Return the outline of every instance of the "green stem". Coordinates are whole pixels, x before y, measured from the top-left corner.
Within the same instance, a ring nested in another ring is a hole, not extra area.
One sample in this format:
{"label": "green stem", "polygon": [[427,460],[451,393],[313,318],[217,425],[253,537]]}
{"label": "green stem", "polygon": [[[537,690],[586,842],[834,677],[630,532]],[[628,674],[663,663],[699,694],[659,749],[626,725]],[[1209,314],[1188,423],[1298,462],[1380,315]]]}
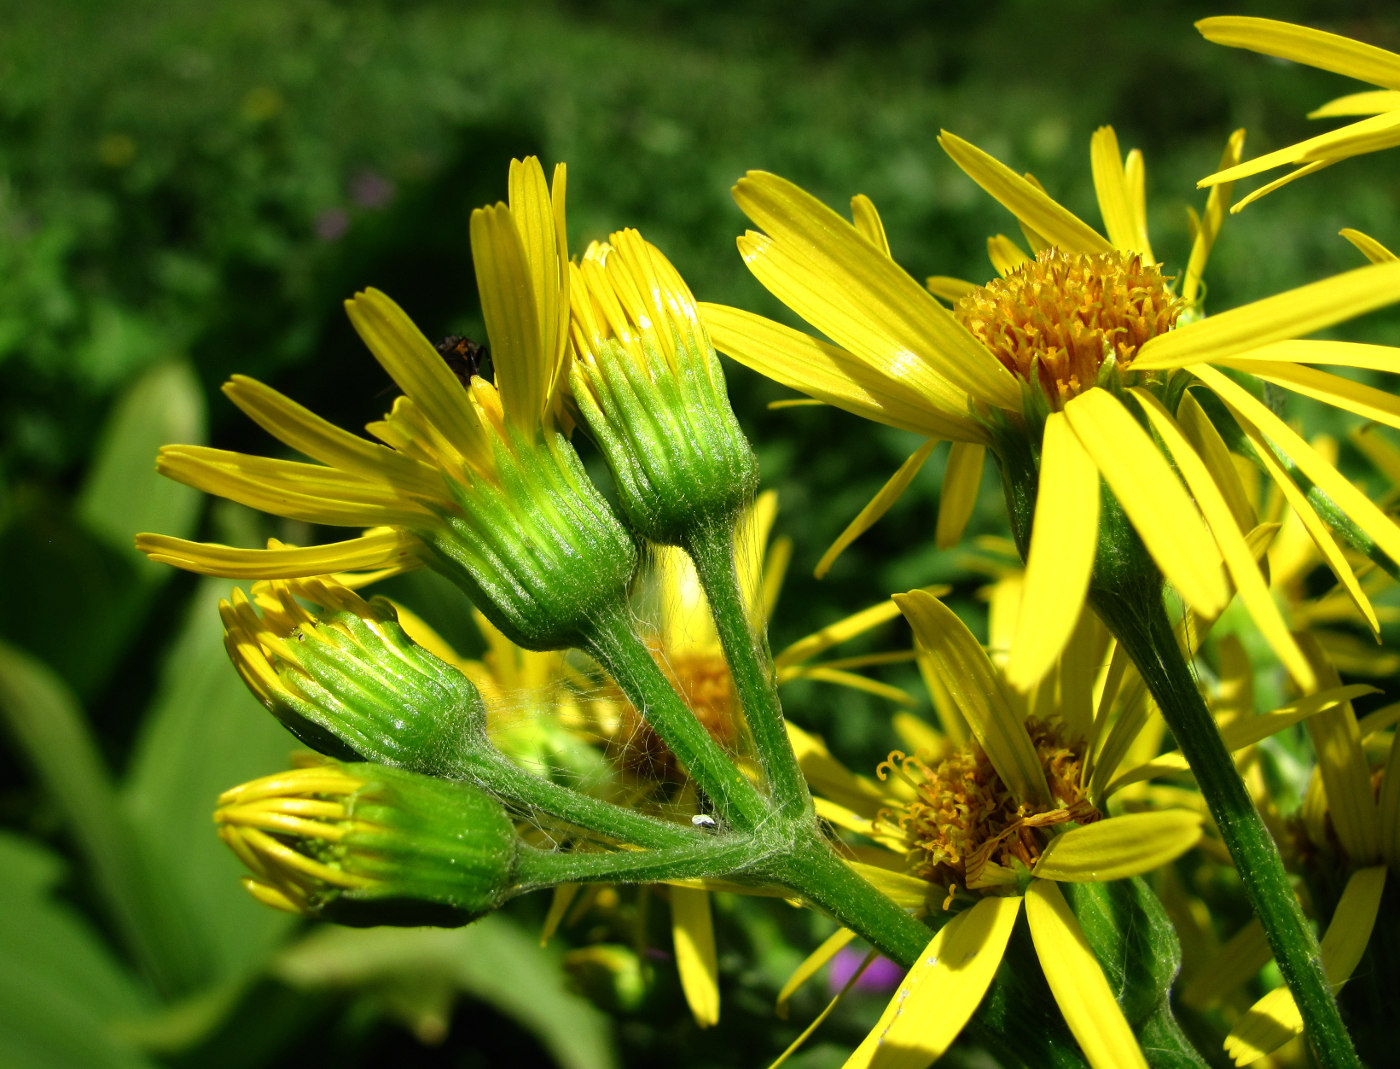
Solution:
{"label": "green stem", "polygon": [[750,832],[772,817],[772,811],[765,799],[717,744],[662,673],[651,654],[632,628],[625,605],[603,608],[588,621],[587,633],[581,637],[581,648],[602,665],[688,773],[689,777],[714,805],[719,815],[736,829]]}
{"label": "green stem", "polygon": [[522,891],[564,883],[595,882],[653,882],[721,876],[731,881],[742,882],[744,870],[754,863],[755,844],[748,835],[720,837],[706,834],[701,842],[650,850],[593,852],[547,851],[530,848],[522,849],[515,860],[518,889]]}
{"label": "green stem", "polygon": [[1129,654],[1157,702],[1177,744],[1188,763],[1239,874],[1256,916],[1260,919],[1281,972],[1297,1004],[1319,1064],[1330,1069],[1361,1067],[1324,971],[1317,942],[1292,887],[1275,844],[1252,801],[1193,679],[1166,615],[1159,589],[1092,590],[1093,608]]}
{"label": "green stem", "polygon": [[651,849],[698,843],[707,833],[594,798],[531,773],[512,762],[483,739],[464,758],[456,771],[492,794],[513,805],[547,813],[565,822],[615,840]]}
{"label": "green stem", "polygon": [[685,549],[693,561],[707,599],[774,807],[783,816],[802,819],[813,811],[810,793],[786,732],[776,686],[776,677],[765,629],[753,627],[739,584],[734,558],[732,525],[700,524],[690,532]]}

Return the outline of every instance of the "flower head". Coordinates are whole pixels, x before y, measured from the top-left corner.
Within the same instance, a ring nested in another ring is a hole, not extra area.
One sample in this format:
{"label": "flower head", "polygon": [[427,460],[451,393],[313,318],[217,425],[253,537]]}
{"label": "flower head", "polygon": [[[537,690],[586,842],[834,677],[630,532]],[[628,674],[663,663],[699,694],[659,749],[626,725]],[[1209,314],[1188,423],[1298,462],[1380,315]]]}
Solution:
{"label": "flower head", "polygon": [[500,906],[510,894],[517,846],[515,828],[501,803],[475,787],[378,765],[328,763],[258,779],[222,794],[215,816],[221,836],[252,872],[243,883],[259,900],[278,908],[353,925],[378,924],[460,926]]}
{"label": "flower head", "polygon": [[[1031,247],[1030,254],[1002,235],[988,242],[1000,278],[981,288],[949,277],[930,279],[930,289],[957,305],[952,311],[896,265],[872,203],[856,196],[850,223],[790,182],[753,171],[734,188],[737,201],[759,228],[738,240],[747,264],[763,284],[837,344],[831,344],[734,308],[701,305],[716,347],[772,378],[839,408],[930,437],[843,535],[840,546],[873,523],[907,485],[937,439],[955,442],[958,477],[980,475],[980,452],[989,446],[1000,464],[1019,548],[1028,556],[1021,623],[1006,672],[1016,688],[1034,686],[1062,649],[1096,573],[1110,559],[1100,552],[1100,535],[1124,521],[1189,607],[1209,617],[1220,613],[1234,588],[1294,677],[1308,685],[1311,673],[1270,597],[1246,537],[1257,521],[1243,504],[1229,452],[1240,451],[1271,474],[1344,582],[1353,574],[1337,550],[1329,524],[1366,552],[1400,561],[1400,529],[1236,379],[1267,382],[1399,426],[1400,407],[1390,395],[1305,365],[1330,364],[1400,370],[1400,350],[1294,339],[1400,298],[1400,264],[1376,264],[1207,318],[1200,309],[1202,269],[1225,213],[1228,187],[1213,190],[1177,287],[1162,273],[1148,242],[1142,156],[1121,154],[1113,130],[1103,127],[1093,137],[1091,157],[1106,237],[1055,201],[1038,186],[953,134],[939,140],[956,164],[1015,215]],[[1237,134],[1224,155],[1227,165],[1237,160],[1242,140]],[[958,488],[945,485],[945,498],[960,500]]]}
{"label": "flower head", "polygon": [[277,392],[250,379],[235,377],[224,389],[230,399],[279,440],[318,463],[277,460],[200,447],[170,446],[161,451],[157,470],[179,481],[277,515],[312,523],[376,528],[350,541],[306,549],[241,550],[152,535],[138,536],[138,547],[154,558],[203,573],[239,577],[291,578],[341,570],[432,565],[463,586],[493,622],[523,645],[542,648],[568,646],[580,626],[602,603],[620,600],[637,561],[634,546],[561,432],[561,391],[567,379],[568,260],[564,234],[564,167],[556,168],[552,191],[534,158],[511,164],[509,202],[475,211],[470,225],[473,253],[497,381],[471,376],[465,384],[398,306],[380,292],[368,289],[345,304],[352,323],[379,362],[404,391],[383,420],[368,426],[377,444],[335,427]]}
{"label": "flower head", "polygon": [[723,374],[687,286],[667,259],[633,230],[615,233],[606,245],[593,244],[574,271],[572,336],[576,358],[572,367],[572,392],[577,406],[612,470],[625,517],[637,532],[656,543],[679,546],[697,523],[731,527],[758,487],[757,461],[729,406]]}
{"label": "flower head", "polygon": [[[468,677],[411,641],[400,626],[393,606],[381,598],[368,603],[344,585],[325,577],[300,580],[276,580],[255,584],[251,598],[238,589],[219,606],[225,629],[225,646],[241,677],[256,697],[300,739],[323,753],[401,766],[426,773],[452,772],[457,748],[470,746],[485,728],[485,710]],[[308,599],[320,608],[314,615],[298,599]]]}

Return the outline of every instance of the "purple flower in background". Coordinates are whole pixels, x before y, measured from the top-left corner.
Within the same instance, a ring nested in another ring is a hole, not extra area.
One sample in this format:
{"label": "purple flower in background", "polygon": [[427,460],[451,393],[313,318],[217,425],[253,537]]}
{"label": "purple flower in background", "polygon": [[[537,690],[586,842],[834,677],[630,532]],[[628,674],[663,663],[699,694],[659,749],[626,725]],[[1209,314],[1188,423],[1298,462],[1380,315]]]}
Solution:
{"label": "purple flower in background", "polygon": [[378,209],[386,207],[393,199],[397,191],[394,183],[375,171],[362,171],[350,182],[350,194],[354,203],[363,208]]}
{"label": "purple flower in background", "polygon": [[349,216],[344,210],[338,208],[325,211],[317,219],[315,228],[317,237],[326,242],[334,242],[344,236],[350,225]]}
{"label": "purple flower in background", "polygon": [[[854,990],[873,993],[885,993],[893,990],[904,976],[905,970],[886,957],[877,955],[855,983]],[[837,952],[830,965],[828,975],[828,986],[833,995],[841,990],[861,966],[867,953],[847,946]]]}

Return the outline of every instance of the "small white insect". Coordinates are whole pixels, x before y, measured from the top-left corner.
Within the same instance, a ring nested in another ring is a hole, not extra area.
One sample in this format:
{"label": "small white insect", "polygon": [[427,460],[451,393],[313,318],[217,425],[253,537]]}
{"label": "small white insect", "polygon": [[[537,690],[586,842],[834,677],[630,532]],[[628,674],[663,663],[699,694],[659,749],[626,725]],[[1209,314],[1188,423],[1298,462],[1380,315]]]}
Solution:
{"label": "small white insect", "polygon": [[691,819],[692,825],[696,827],[712,831],[717,830],[718,825],[715,819],[711,816],[707,814],[694,814]]}

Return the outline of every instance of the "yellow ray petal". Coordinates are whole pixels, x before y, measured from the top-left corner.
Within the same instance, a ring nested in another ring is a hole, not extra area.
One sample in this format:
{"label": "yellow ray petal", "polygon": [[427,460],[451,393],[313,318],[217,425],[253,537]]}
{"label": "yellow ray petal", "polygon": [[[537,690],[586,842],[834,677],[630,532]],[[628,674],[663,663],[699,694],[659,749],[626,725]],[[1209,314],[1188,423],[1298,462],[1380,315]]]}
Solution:
{"label": "yellow ray petal", "polygon": [[1338,35],[1282,21],[1244,16],[1220,16],[1200,20],[1195,25],[1206,39],[1218,44],[1245,49],[1304,64],[1391,89],[1400,89],[1400,55]]}
{"label": "yellow ray petal", "polygon": [[1228,939],[1208,960],[1198,967],[1191,979],[1182,990],[1181,998],[1184,1003],[1195,1008],[1207,1008],[1236,991],[1258,974],[1273,958],[1262,924],[1255,918]]}
{"label": "yellow ray petal", "polygon": [[1390,393],[1346,378],[1299,365],[1252,360],[1225,360],[1218,362],[1219,366],[1241,370],[1295,393],[1310,397],[1375,422],[1394,427],[1400,427],[1400,400]]}
{"label": "yellow ray petal", "polygon": [[[1359,963],[1373,930],[1383,891],[1386,871],[1384,866],[1361,869],[1352,875],[1334,912],[1332,921],[1321,941],[1321,954],[1328,979],[1336,987],[1346,981]],[[1259,1000],[1235,1025],[1225,1042],[1226,1051],[1240,1067],[1270,1053],[1302,1031],[1302,1020],[1291,994],[1286,988],[1278,988]]]}
{"label": "yellow ray petal", "polygon": [[1230,211],[1232,215],[1238,213],[1250,204],[1277,190],[1299,179],[1316,173],[1344,159],[1346,155],[1334,155],[1298,166],[1292,171],[1257,188],[1231,206]]}
{"label": "yellow ray petal", "polygon": [[718,1023],[720,1010],[713,922],[708,891],[691,888],[673,886],[669,888],[674,946],[677,965],[683,991],[697,1025],[703,1029]]}
{"label": "yellow ray petal", "polygon": [[778,993],[776,1000],[776,1012],[778,1017],[785,1020],[788,1015],[788,1004],[793,994],[855,938],[855,933],[848,929],[840,928],[831,935],[796,968]]}
{"label": "yellow ray petal", "polygon": [[868,419],[934,437],[978,441],[985,440],[985,433],[959,409],[956,414],[939,407],[898,379],[887,374],[849,352],[762,317],[727,306],[703,303],[698,306],[714,347],[749,368],[823,402]]}
{"label": "yellow ray petal", "polygon": [[1110,125],[1096,129],[1091,139],[1091,160],[1093,179],[1099,205],[1108,238],[1117,249],[1139,253],[1149,262],[1155,262],[1147,237],[1145,217],[1142,213],[1137,191],[1131,188],[1116,134]]}
{"label": "yellow ray petal", "polygon": [[948,607],[924,591],[917,590],[893,597],[913,629],[917,645],[932,659],[948,692],[1004,783],[1016,798],[1029,802],[1049,802],[1049,795],[1041,763],[1023,722],[1016,714],[1003,680],[967,627]]}
{"label": "yellow ray petal", "polygon": [[1142,407],[1158,434],[1166,444],[1176,465],[1201,509],[1243,603],[1263,635],[1300,689],[1306,693],[1316,688],[1316,676],[1299,648],[1269,590],[1267,582],[1246,543],[1229,505],[1205,465],[1160,402],[1148,391],[1135,389],[1130,392]]}
{"label": "yellow ray petal", "polygon": [[[1374,504],[1266,406],[1221,373],[1206,365],[1196,365],[1191,371],[1227,404],[1243,425],[1248,423],[1276,444],[1293,462],[1303,474],[1325,494],[1393,561],[1400,563],[1400,528]],[[1385,266],[1400,269],[1400,263]]]}
{"label": "yellow ray petal", "polygon": [[1013,375],[915,280],[835,212],[789,181],[757,170],[739,181],[733,191],[737,204],[771,240],[755,234],[740,239],[740,248],[751,271],[797,313],[842,346],[879,358],[887,372],[915,381],[920,391],[948,396],[960,393],[999,407],[1019,407],[1019,387]]}
{"label": "yellow ray petal", "polygon": [[976,443],[954,442],[951,446],[945,470],[935,531],[935,545],[941,549],[950,548],[958,543],[976,505],[986,453],[985,447]]}
{"label": "yellow ray petal", "polygon": [[516,428],[528,432],[539,427],[545,405],[545,391],[553,376],[551,354],[544,352],[541,331],[542,314],[531,278],[529,259],[510,209],[502,204],[473,211],[470,225],[472,249],[482,309],[490,341],[495,378],[507,420]]}
{"label": "yellow ray petal", "polygon": [[1400,109],[1400,91],[1392,90],[1370,90],[1342,96],[1334,99],[1310,111],[1307,117],[1311,119],[1375,115]]}
{"label": "yellow ray petal", "polygon": [[1040,879],[1073,882],[1101,882],[1143,874],[1175,859],[1196,845],[1201,836],[1202,817],[1197,813],[1184,810],[1167,810],[1160,812],[1137,813],[1111,817],[1061,833],[1052,840],[1033,867],[1031,872]]}
{"label": "yellow ray petal", "polygon": [[1107,390],[1092,389],[1067,402],[1064,413],[1076,435],[1123,508],[1154,560],[1185,601],[1200,613],[1213,616],[1222,610],[1229,599],[1217,551],[1197,508],[1148,435]]}
{"label": "yellow ray petal", "polygon": [[988,897],[957,916],[935,935],[894,995],[878,1022],[842,1069],[924,1069],[944,1053],[964,1027],[984,995],[1001,960],[1020,909],[1019,897]]}
{"label": "yellow ray petal", "polygon": [[936,900],[943,896],[943,888],[904,873],[894,871],[859,862],[850,862],[852,869],[901,907],[910,910],[924,909],[931,895]]}
{"label": "yellow ray petal", "polygon": [[553,177],[553,190],[546,186],[543,168],[536,157],[511,161],[509,176],[509,203],[511,220],[519,235],[527,266],[526,280],[533,293],[536,310],[543,379],[538,385],[541,406],[555,384],[567,333],[569,309],[568,290],[569,270],[564,224],[566,169],[563,164],[556,165]]}
{"label": "yellow ray petal", "polygon": [[974,145],[947,131],[941,131],[938,141],[940,145],[963,171],[1021,221],[1065,251],[1085,253],[1111,252],[1114,246],[1091,227],[1046,194],[1041,189]]}
{"label": "yellow ray petal", "polygon": [[1212,480],[1225,498],[1237,526],[1243,532],[1253,528],[1257,521],[1255,512],[1231,454],[1222,437],[1191,392],[1186,391],[1178,407],[1176,417],[1183,432],[1211,475]]}
{"label": "yellow ray petal", "polygon": [[925,283],[926,287],[932,295],[950,304],[954,304],[977,288],[976,284],[961,279],[948,276],[929,276]]}
{"label": "yellow ray petal", "polygon": [[485,441],[479,419],[459,381],[432,344],[427,340],[398,305],[380,291],[369,288],[344,304],[355,329],[376,359],[438,432],[463,456],[472,456],[484,447]]}
{"label": "yellow ray petal", "polygon": [[853,224],[862,237],[884,253],[888,258],[891,254],[889,243],[883,224],[872,200],[864,194],[859,194],[852,198],[851,205]]}
{"label": "yellow ray petal", "polygon": [[1197,186],[1205,186],[1224,181],[1231,181],[1286,164],[1306,164],[1313,167],[1326,166],[1352,155],[1384,150],[1400,143],[1400,112],[1389,112],[1363,119],[1333,131],[1313,137],[1245,162],[1201,179]]}
{"label": "yellow ray petal", "polygon": [[1032,257],[1028,256],[1013,240],[1005,235],[998,234],[987,239],[988,255],[994,268],[1000,276],[1004,278],[1021,266],[1032,261]]}
{"label": "yellow ray petal", "polygon": [[[1182,298],[1189,304],[1196,305],[1206,264],[1226,214],[1234,183],[1221,183],[1212,189],[1207,198],[1206,208],[1193,235],[1192,245],[1184,275]],[[1219,166],[1221,170],[1234,166],[1241,158],[1245,132],[1241,128],[1232,134],[1223,153]]]}
{"label": "yellow ray petal", "polygon": [[1338,233],[1360,251],[1371,263],[1378,263],[1394,261],[1396,257],[1394,253],[1375,239],[1357,230],[1350,228],[1344,228]]}
{"label": "yellow ray petal", "polygon": [[355,539],[304,548],[245,549],[190,541],[158,534],[143,533],[137,536],[135,547],[153,560],[202,574],[235,579],[286,578],[396,566],[406,571],[419,565],[417,553],[422,544],[413,535],[390,528],[376,528]]}
{"label": "yellow ray petal", "polygon": [[915,451],[886,482],[872,499],[850,523],[819,561],[814,573],[818,579],[823,578],[840,554],[862,534],[877,522],[904,492],[922,467],[935,446],[939,444],[937,439],[930,439]]}
{"label": "yellow ray petal", "polygon": [[1270,342],[1288,339],[1312,332],[1400,300],[1400,263],[1392,262],[1365,266],[1181,326],[1146,342],[1131,363],[1134,370],[1175,368],[1224,359]]}
{"label": "yellow ray petal", "polygon": [[[1359,862],[1373,861],[1379,854],[1379,820],[1369,766],[1362,747],[1359,726],[1350,701],[1306,721],[1317,763],[1317,773],[1321,778],[1330,817],[1338,839],[1351,858]],[[1300,645],[1314,667],[1320,684],[1328,689],[1341,687],[1339,678],[1314,636],[1305,632],[1300,637]]]}
{"label": "yellow ray petal", "polygon": [[1006,666],[1006,680],[1020,691],[1029,690],[1051,667],[1069,639],[1078,618],[1075,608],[1084,604],[1097,547],[1100,485],[1094,462],[1080,444],[1064,413],[1051,413],[1045,425],[1036,508],[1015,635]]}
{"label": "yellow ray petal", "polygon": [[1026,894],[1027,918],[1038,957],[1055,1000],[1093,1069],[1146,1069],[1146,1060],[1114,997],[1073,912],[1057,886],[1049,880],[1035,880]]}

